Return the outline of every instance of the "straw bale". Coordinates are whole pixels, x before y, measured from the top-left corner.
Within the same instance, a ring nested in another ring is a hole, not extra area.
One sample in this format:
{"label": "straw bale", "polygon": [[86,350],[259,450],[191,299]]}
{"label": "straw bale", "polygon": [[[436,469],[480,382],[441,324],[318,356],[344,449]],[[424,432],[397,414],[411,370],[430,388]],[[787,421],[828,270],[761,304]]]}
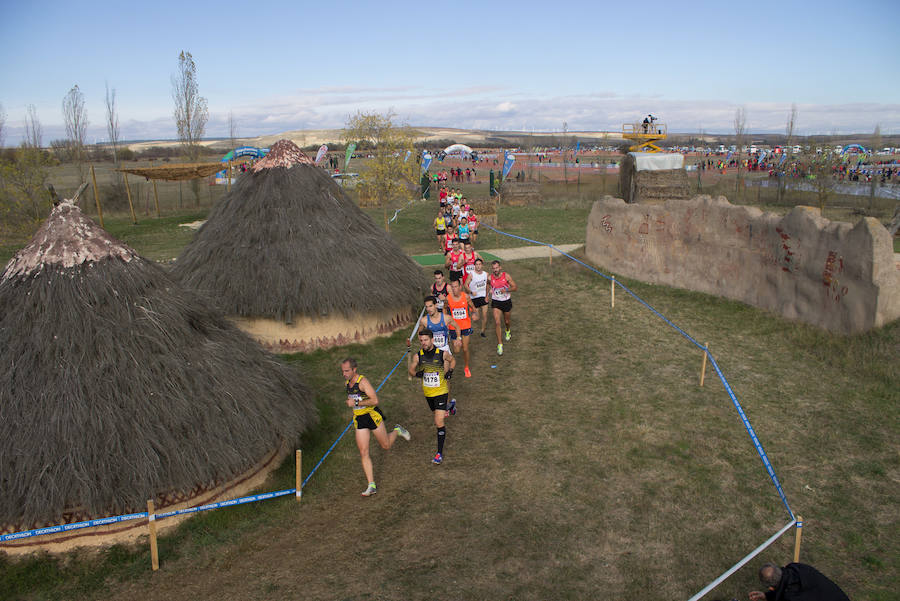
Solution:
{"label": "straw bale", "polygon": [[[99,516],[144,510],[146,500],[168,492],[181,495],[226,482],[249,469],[316,421],[313,396],[296,371],[280,363],[192,292],[185,290],[160,268],[110,236],[66,202],[55,209],[34,239],[9,262],[0,280],[0,448],[0,527],[18,529],[61,522],[74,511]],[[79,247],[79,238],[96,250],[71,261],[71,253],[53,250]]]}
{"label": "straw bale", "polygon": [[685,169],[668,169],[648,171],[636,169],[636,163],[634,155],[630,153],[625,155],[620,168],[619,182],[622,199],[629,203],[663,201],[671,199],[690,199],[690,185]]}

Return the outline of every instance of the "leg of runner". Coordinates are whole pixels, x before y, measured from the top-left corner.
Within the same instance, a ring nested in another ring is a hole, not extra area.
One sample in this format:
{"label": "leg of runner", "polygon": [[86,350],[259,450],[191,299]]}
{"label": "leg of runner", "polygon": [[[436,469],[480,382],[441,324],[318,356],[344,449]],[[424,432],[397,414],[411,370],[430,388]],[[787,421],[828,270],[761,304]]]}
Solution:
{"label": "leg of runner", "polygon": [[373,465],[369,452],[370,430],[363,428],[355,430],[356,441],[360,454],[362,465],[368,484],[367,490],[362,494],[365,496],[369,496],[375,492]]}
{"label": "leg of runner", "polygon": [[498,355],[503,355],[503,341],[501,331],[501,327],[502,311],[496,307],[492,309],[494,322],[495,322],[495,331],[498,345],[497,346],[497,351]]}

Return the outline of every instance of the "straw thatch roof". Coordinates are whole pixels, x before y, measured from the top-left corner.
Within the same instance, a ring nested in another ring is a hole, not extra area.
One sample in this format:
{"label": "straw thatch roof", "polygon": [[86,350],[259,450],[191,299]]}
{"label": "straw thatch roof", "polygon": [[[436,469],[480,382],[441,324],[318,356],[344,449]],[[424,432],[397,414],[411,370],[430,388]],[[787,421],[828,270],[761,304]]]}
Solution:
{"label": "straw thatch roof", "polygon": [[426,287],[423,271],[401,248],[345,195],[342,189],[291,142],[282,139],[226,194],[176,262],[173,272],[186,285],[216,298],[225,314],[242,317],[260,317],[291,324],[295,317],[347,316],[416,305],[421,301],[421,291]]}
{"label": "straw thatch roof", "polygon": [[313,397],[296,372],[279,362],[158,267],[106,233],[69,202],[57,206],[29,244],[8,263],[0,280],[0,529],[17,529],[62,521],[74,511],[96,516],[144,510],[147,499],[169,492],[184,493],[226,482],[252,467],[316,420]]}
{"label": "straw thatch roof", "polygon": [[184,181],[205,177],[226,169],[227,165],[220,162],[205,162],[201,163],[177,163],[155,166],[121,168],[117,171],[144,177],[149,180]]}

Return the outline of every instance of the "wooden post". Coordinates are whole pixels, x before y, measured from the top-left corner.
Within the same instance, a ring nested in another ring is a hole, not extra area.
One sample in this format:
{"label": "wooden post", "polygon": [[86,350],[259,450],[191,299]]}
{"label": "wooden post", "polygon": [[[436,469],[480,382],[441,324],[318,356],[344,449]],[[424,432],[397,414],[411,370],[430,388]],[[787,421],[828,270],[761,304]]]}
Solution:
{"label": "wooden post", "polygon": [[552,263],[553,251],[552,247],[548,246],[549,256],[549,264],[552,268]]}
{"label": "wooden post", "polygon": [[91,174],[94,193],[96,206],[97,206],[99,221],[101,228],[104,227],[103,217],[102,210],[97,189],[97,185],[96,180],[94,167],[95,166],[91,165]]}
{"label": "wooden post", "polygon": [[231,181],[233,170],[233,166],[232,161],[228,161],[228,168],[226,176],[226,191],[230,193],[231,185]]}
{"label": "wooden post", "polygon": [[156,213],[156,217],[159,218],[160,216],[160,211],[158,195],[157,187],[157,183],[155,179],[153,181],[153,187],[155,203]]}
{"label": "wooden post", "polygon": [[157,539],[156,520],[154,504],[153,499],[148,499],[147,504],[148,520],[150,544],[152,571],[158,571],[159,567],[159,561]]}
{"label": "wooden post", "polygon": [[796,518],[796,522],[794,554],[794,563],[800,562],[799,561],[803,522],[801,516],[797,515]]}
{"label": "wooden post", "polygon": [[302,499],[302,450],[296,450],[296,472],[295,476],[296,486],[296,501],[299,503]]}
{"label": "wooden post", "polygon": [[611,308],[614,308],[615,304],[615,276],[613,275],[611,279]]}
{"label": "wooden post", "polygon": [[708,347],[709,342],[706,342],[703,351],[702,367],[701,368],[700,381],[699,383],[700,387],[703,387],[705,378],[705,373],[709,348]]}
{"label": "wooden post", "polygon": [[137,224],[132,198],[130,187],[128,183],[127,173],[123,173],[124,181],[126,189],[126,192],[133,222],[133,224]]}

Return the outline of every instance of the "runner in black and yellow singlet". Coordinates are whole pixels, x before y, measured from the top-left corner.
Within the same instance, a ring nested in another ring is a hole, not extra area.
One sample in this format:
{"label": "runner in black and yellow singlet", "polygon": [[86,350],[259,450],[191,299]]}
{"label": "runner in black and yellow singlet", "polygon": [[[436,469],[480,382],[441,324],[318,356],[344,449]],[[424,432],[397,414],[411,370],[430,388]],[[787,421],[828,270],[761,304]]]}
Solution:
{"label": "runner in black and yellow singlet", "polygon": [[368,485],[362,496],[371,496],[377,492],[372,463],[369,453],[370,432],[374,431],[374,436],[382,448],[390,449],[398,436],[408,441],[410,437],[409,432],[398,423],[388,435],[384,422],[384,414],[378,406],[379,402],[375,390],[366,378],[357,372],[357,361],[349,357],[340,363],[347,392],[347,406],[353,409],[353,421],[355,428],[357,446],[360,452],[362,465],[367,479]]}
{"label": "runner in black and yellow singlet", "polygon": [[413,358],[409,368],[409,375],[422,378],[423,391],[427,402],[434,415],[434,422],[437,429],[437,452],[432,460],[434,464],[441,464],[446,433],[444,422],[448,406],[449,387],[447,381],[452,375],[455,364],[455,358],[448,352],[443,351],[434,346],[433,333],[430,329],[420,330],[418,336],[422,348]]}

